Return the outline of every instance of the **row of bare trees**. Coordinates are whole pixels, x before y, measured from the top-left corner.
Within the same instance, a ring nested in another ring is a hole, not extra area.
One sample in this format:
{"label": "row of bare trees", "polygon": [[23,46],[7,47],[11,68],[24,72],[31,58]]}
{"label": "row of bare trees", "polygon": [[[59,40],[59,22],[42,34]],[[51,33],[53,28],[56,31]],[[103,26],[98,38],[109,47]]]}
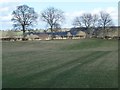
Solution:
{"label": "row of bare trees", "polygon": [[[22,6],[18,6],[16,10],[14,10],[12,14],[13,16],[13,18],[11,20],[15,23],[13,24],[15,29],[18,29],[23,31],[23,35],[25,39],[25,32],[28,28],[29,29],[36,24],[37,20],[39,15],[33,10],[35,9],[26,5],[20,5]],[[56,28],[60,28],[61,23],[63,22],[65,18],[64,16],[64,12],[61,10],[57,9],[53,7],[51,7],[47,8],[48,9],[42,11],[40,16],[42,21],[46,22],[50,27],[51,32],[53,33],[53,29]]]}
{"label": "row of bare trees", "polygon": [[[25,39],[25,33],[27,29],[29,29],[36,24],[39,15],[35,12],[34,8],[30,7],[26,5],[20,5],[22,6],[18,6],[16,10],[14,10],[12,14],[13,18],[11,20],[15,23],[13,24],[15,29],[18,29],[23,31],[23,35]],[[95,27],[99,25],[103,27],[104,29],[108,26],[112,24],[112,20],[109,14],[105,12],[100,12],[100,16],[96,14],[94,15],[93,15],[89,13],[85,13],[81,16],[75,18],[73,22],[73,25],[79,27],[86,27],[90,33],[90,27]],[[62,10],[54,8],[55,7],[50,7],[46,9],[41,12],[40,16],[42,21],[46,22],[47,25],[49,25],[51,32],[53,35],[53,30],[57,28],[60,28],[61,27],[61,23],[63,23],[65,19],[64,12]]]}
{"label": "row of bare trees", "polygon": [[76,17],[75,18],[73,21],[73,25],[76,27],[86,27],[87,30],[89,34],[92,34],[92,30],[97,27],[102,27],[103,29],[103,33],[105,33],[106,28],[113,25],[113,22],[110,16],[110,14],[104,11],[101,11],[99,15],[97,14],[92,15],[91,13],[84,13],[83,15]]}

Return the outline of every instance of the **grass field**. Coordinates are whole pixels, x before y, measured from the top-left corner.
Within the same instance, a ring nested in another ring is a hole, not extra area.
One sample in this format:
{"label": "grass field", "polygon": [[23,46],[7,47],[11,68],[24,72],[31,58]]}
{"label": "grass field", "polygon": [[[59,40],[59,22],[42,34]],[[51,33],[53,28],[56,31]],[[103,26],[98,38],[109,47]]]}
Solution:
{"label": "grass field", "polygon": [[39,41],[32,41],[10,42],[3,42],[3,61],[2,59],[3,65],[3,88],[14,88],[12,87],[18,88],[16,87],[23,88],[103,88],[108,88],[106,87],[113,88],[118,87],[118,47],[117,40],[111,40],[91,39],[87,39],[83,40],[67,40]]}

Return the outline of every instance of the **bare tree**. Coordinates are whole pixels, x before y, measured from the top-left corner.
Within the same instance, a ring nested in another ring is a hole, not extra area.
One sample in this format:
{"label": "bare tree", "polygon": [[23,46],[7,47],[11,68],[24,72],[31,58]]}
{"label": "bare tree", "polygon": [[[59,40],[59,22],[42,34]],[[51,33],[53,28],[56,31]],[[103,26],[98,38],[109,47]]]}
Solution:
{"label": "bare tree", "polygon": [[89,13],[84,13],[81,17],[83,26],[85,26],[87,31],[87,36],[90,37],[92,36],[92,32],[93,32],[91,28],[93,23],[93,18],[91,14]]}
{"label": "bare tree", "polygon": [[97,25],[98,23],[98,15],[96,14],[92,15],[89,13],[85,13],[81,16],[77,17],[76,16],[73,22],[73,25],[79,27],[83,26],[87,28],[99,26]]}
{"label": "bare tree", "polygon": [[[112,25],[113,25],[113,24],[110,14],[104,11],[101,11],[100,13],[100,17],[99,21],[98,21],[100,26],[103,27],[103,34],[105,35],[106,28]],[[108,32],[108,31],[107,30],[107,32]]]}
{"label": "bare tree", "polygon": [[92,34],[91,33],[91,28],[93,24],[93,18],[91,14],[89,13],[84,13],[83,15],[75,18],[73,24],[74,26],[81,27],[81,26],[85,27],[88,35]]}
{"label": "bare tree", "polygon": [[94,27],[98,27],[98,23],[99,17],[97,14],[93,14],[95,15],[92,15],[92,25],[93,29]]}
{"label": "bare tree", "polygon": [[73,25],[79,27],[83,26],[84,27],[86,28],[87,32],[91,38],[93,32],[96,26],[97,28],[98,24],[98,15],[96,14],[92,15],[91,13],[85,13],[81,16],[77,17],[76,16],[73,22]]}
{"label": "bare tree", "polygon": [[60,25],[64,20],[65,19],[64,16],[64,12],[61,10],[57,9],[53,7],[50,7],[46,9],[41,13],[41,19],[45,22],[50,26],[50,28],[52,35],[52,40],[53,38],[53,29],[57,26],[55,25],[59,25],[60,27]]}
{"label": "bare tree", "polygon": [[98,23],[99,17],[97,14],[93,14],[92,17],[92,25],[91,29],[92,27],[91,32],[92,37],[94,34],[95,38],[97,35],[97,31],[96,31],[98,27]]}
{"label": "bare tree", "polygon": [[75,17],[72,24],[74,27],[81,27],[81,17],[79,16],[80,17]]}
{"label": "bare tree", "polygon": [[81,17],[82,22],[83,26],[85,26],[88,30],[92,25],[92,20],[93,18],[91,14],[89,13],[84,13]]}
{"label": "bare tree", "polygon": [[37,13],[33,10],[35,9],[26,5],[20,5],[22,6],[18,6],[17,9],[12,12],[13,18],[11,20],[15,23],[13,24],[16,30],[17,29],[22,29],[23,33],[23,37],[25,38],[25,31],[31,27],[35,24],[36,24],[36,21],[38,17]]}

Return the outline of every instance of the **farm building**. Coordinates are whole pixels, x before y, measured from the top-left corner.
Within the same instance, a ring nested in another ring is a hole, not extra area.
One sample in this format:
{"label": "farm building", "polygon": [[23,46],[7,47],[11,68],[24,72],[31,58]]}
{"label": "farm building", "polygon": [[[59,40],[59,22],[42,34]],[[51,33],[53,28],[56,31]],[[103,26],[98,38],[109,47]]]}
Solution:
{"label": "farm building", "polygon": [[[51,40],[52,35],[53,37],[53,39],[81,39],[86,37],[86,33],[84,31],[76,30],[78,29],[75,30],[69,29],[69,31],[61,31],[50,33],[52,32],[26,32],[25,37],[26,35],[25,39],[28,40]],[[21,41],[23,38],[22,34],[18,35],[17,36],[16,32],[12,31],[6,31],[7,33],[1,36],[1,40],[14,41]]]}
{"label": "farm building", "polygon": [[36,32],[32,33],[34,32],[28,32],[30,33],[26,33],[26,38],[29,40],[50,40],[51,39],[49,35],[44,33],[34,33]]}
{"label": "farm building", "polygon": [[[86,38],[86,33],[83,31],[68,31],[64,32],[57,32],[53,33],[54,39],[81,39]],[[50,32],[49,35],[51,34]]]}
{"label": "farm building", "polygon": [[86,38],[86,33],[82,31],[78,31],[77,34],[72,38],[77,39],[82,39]]}
{"label": "farm building", "polygon": [[[53,32],[54,33],[49,32],[45,31],[47,32],[38,32],[34,31],[30,32],[31,31],[27,32],[26,33],[26,37],[25,39],[28,40],[51,40],[53,36],[53,39],[83,39],[89,37],[89,33],[88,33],[86,28],[82,27],[80,28],[75,28],[67,29],[62,31],[61,29],[61,31]],[[109,33],[108,31],[105,35],[103,32],[101,27],[94,29],[92,35],[92,37],[101,38],[110,39],[114,38],[119,39],[118,35],[118,31],[116,27],[112,28],[109,29]],[[1,31],[0,34],[1,32],[0,38],[1,40],[14,41],[20,41],[24,39],[23,37],[22,32],[10,31]]]}
{"label": "farm building", "polygon": [[76,30],[78,31],[73,30],[75,31],[69,30],[71,31],[63,31],[59,32],[61,31],[57,32],[52,32],[54,33],[50,32],[27,32],[26,34],[26,38],[29,40],[50,40],[53,35],[53,39],[81,39],[86,38],[86,33],[83,31],[78,30],[80,31]]}

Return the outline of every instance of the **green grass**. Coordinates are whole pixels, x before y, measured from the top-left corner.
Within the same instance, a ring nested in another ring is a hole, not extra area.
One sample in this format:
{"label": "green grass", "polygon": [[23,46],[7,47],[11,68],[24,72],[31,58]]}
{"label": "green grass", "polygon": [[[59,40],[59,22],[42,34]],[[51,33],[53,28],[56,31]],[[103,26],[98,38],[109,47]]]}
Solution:
{"label": "green grass", "polygon": [[118,87],[118,45],[116,40],[112,40],[90,39],[86,39],[84,40],[67,40],[39,41],[35,41],[7,42],[3,42],[3,73],[3,87],[6,88],[14,87],[25,88],[29,87],[28,88],[32,87],[37,88],[97,88],[108,88],[106,87],[113,88]]}

